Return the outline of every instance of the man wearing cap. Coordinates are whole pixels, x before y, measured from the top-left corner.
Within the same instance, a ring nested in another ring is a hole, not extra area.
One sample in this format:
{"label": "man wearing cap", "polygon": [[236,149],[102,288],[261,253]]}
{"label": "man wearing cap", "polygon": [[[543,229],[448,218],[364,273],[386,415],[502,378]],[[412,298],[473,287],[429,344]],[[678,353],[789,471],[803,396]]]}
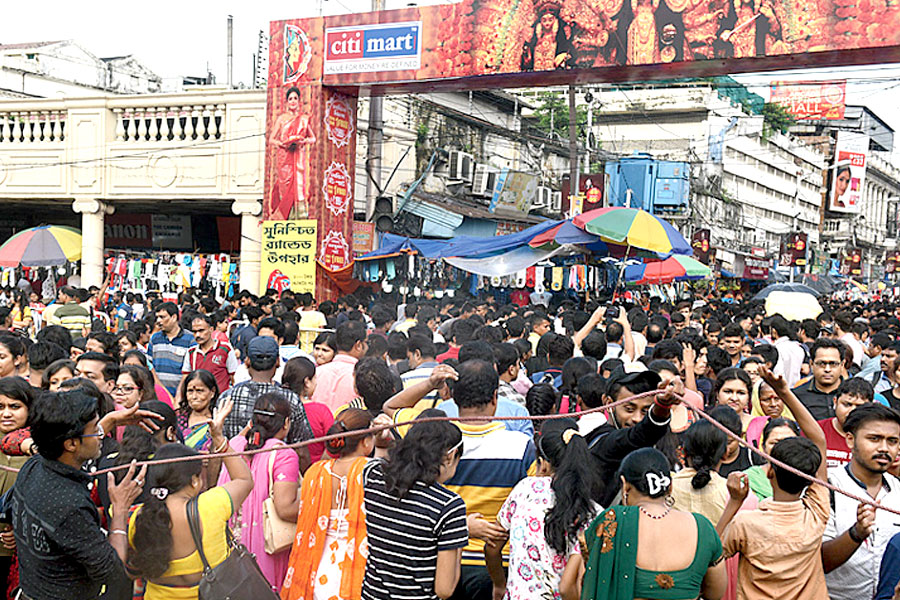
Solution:
{"label": "man wearing cap", "polygon": [[[598,476],[592,494],[593,500],[603,506],[611,506],[618,492],[620,484],[616,475],[622,460],[632,451],[655,445],[669,430],[671,407],[679,401],[669,393],[644,396],[614,407],[607,412],[609,422],[594,429],[586,438],[591,453],[595,461]],[[660,386],[661,380],[657,373],[648,370],[640,363],[630,363],[613,371],[607,382],[604,404],[608,404],[656,389]]]}
{"label": "man wearing cap", "polygon": [[[250,380],[234,385],[220,396],[219,403],[223,403],[229,399],[235,403],[224,424],[224,434],[229,438],[236,436],[251,419],[256,401],[261,395],[272,392],[281,394],[289,401],[291,408],[291,426],[286,441],[290,443],[311,439],[313,435],[302,401],[294,392],[273,382],[274,375],[279,363],[279,345],[272,337],[259,336],[252,339],[247,346],[246,364],[250,375]],[[300,447],[301,469],[308,465],[308,450]]]}

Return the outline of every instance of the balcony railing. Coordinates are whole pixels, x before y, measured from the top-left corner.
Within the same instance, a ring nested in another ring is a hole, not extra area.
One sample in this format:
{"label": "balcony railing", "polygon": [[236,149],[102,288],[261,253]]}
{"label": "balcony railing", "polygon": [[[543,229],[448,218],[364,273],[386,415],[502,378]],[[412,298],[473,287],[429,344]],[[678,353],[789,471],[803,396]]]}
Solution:
{"label": "balcony railing", "polygon": [[265,118],[265,92],[260,90],[204,90],[180,93],[133,96],[106,95],[93,98],[44,99],[0,101],[0,198],[64,198],[145,199],[154,197],[179,199],[227,197],[260,199],[262,195]]}

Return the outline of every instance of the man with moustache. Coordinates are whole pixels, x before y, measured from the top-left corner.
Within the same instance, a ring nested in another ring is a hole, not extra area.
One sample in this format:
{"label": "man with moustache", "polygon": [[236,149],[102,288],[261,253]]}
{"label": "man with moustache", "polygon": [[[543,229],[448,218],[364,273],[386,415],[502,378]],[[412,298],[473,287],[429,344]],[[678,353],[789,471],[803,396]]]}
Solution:
{"label": "man with moustache", "polygon": [[[832,493],[832,510],[823,536],[822,557],[830,600],[859,600],[863,598],[872,598],[876,590],[882,557],[892,536],[900,531],[896,515],[858,502],[842,494]],[[900,451],[900,413],[878,403],[867,403],[857,408],[846,417],[843,427],[851,453],[850,463],[828,469],[828,481],[839,489],[860,497],[869,498],[883,506],[898,510],[900,506],[900,480],[889,474],[888,470]]]}

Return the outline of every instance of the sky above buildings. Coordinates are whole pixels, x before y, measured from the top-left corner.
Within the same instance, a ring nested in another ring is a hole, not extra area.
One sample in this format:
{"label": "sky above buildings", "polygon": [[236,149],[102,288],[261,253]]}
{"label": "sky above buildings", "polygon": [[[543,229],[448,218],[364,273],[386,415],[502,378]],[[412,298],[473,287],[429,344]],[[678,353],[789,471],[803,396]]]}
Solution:
{"label": "sky above buildings", "polygon": [[[226,81],[226,19],[230,13],[234,18],[234,82],[250,85],[259,30],[268,31],[268,23],[273,20],[313,16],[321,13],[327,15],[370,10],[373,0],[301,0],[287,3],[283,0],[221,1],[191,1],[157,0],[147,3],[125,3],[106,0],[89,0],[85,2],[43,0],[39,3],[13,1],[4,7],[4,16],[0,23],[0,43],[14,43],[63,39],[73,39],[100,57],[134,54],[165,79],[175,81],[186,75],[203,76],[210,70],[220,83]],[[900,64],[838,69],[743,75],[736,78],[768,99],[768,83],[774,80],[847,78],[848,103],[867,105],[900,133],[900,114],[895,105],[900,93]],[[409,0],[385,0],[387,8],[401,8],[414,3]],[[416,0],[418,5],[437,4],[438,0]]]}

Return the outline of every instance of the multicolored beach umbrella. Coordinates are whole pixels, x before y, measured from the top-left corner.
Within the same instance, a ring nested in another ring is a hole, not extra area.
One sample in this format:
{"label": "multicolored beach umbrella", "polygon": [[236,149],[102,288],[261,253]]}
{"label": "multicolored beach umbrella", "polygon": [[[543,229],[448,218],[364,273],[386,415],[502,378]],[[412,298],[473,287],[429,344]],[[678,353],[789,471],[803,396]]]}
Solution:
{"label": "multicolored beach umbrella", "polygon": [[8,267],[23,266],[32,267],[61,265],[68,262],[81,260],[82,251],[82,236],[78,230],[70,227],[50,225],[43,225],[19,232],[7,240],[0,248],[0,266]]}
{"label": "multicolored beach umbrella", "polygon": [[668,222],[640,209],[621,207],[607,207],[593,210],[575,217],[573,221],[575,225],[585,231],[599,236],[604,242],[622,245],[636,249],[646,250],[666,255],[692,255],[692,248],[685,238]]}
{"label": "multicolored beach umbrella", "polygon": [[674,281],[693,280],[711,277],[711,271],[709,267],[691,257],[682,255],[675,255],[665,260],[648,262],[640,264],[626,266],[624,276],[625,282],[640,284],[662,284]]}

